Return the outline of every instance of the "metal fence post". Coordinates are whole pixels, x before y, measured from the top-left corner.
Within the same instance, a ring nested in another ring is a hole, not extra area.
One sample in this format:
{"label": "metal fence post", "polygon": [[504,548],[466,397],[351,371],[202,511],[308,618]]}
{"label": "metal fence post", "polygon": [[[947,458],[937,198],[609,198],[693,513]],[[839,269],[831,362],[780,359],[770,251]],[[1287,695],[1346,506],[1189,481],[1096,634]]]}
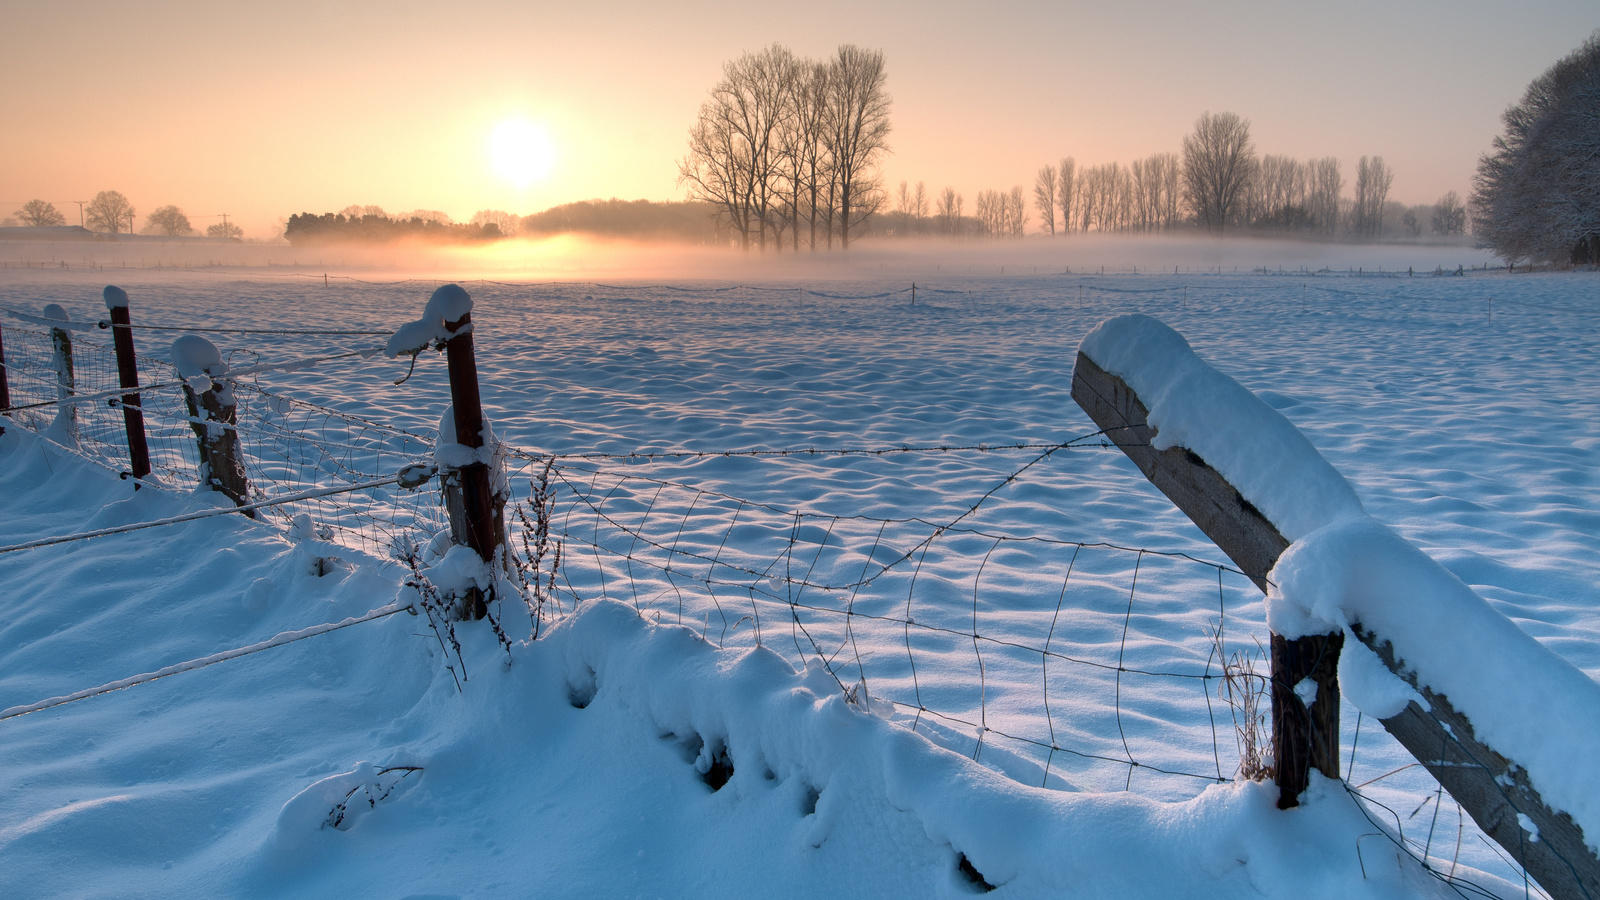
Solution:
{"label": "metal fence post", "polygon": [[137,490],[140,485],[140,480],[150,474],[151,468],[140,395],[137,362],[132,335],[128,295],[121,287],[107,286],[102,293],[109,312],[117,361],[120,387],[127,391],[120,398],[130,457],[131,472]]}

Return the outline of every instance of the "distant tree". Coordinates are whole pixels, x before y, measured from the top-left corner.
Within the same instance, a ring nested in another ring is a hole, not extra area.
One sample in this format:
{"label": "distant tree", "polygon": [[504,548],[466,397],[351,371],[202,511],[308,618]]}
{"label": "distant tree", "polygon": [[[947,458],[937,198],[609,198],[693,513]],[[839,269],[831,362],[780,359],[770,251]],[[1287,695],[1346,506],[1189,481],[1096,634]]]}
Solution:
{"label": "distant tree", "polygon": [[125,229],[131,231],[134,208],[124,195],[117,191],[110,190],[97,193],[84,208],[89,227],[93,230],[113,234],[120,234]]}
{"label": "distant tree", "polygon": [[1186,199],[1201,226],[1219,232],[1238,219],[1245,191],[1255,174],[1256,160],[1250,138],[1248,121],[1231,112],[1215,113],[1206,112],[1197,120],[1194,131],[1183,141],[1183,168]]}
{"label": "distant tree", "polygon": [[1436,202],[1431,218],[1432,231],[1437,234],[1448,236],[1460,235],[1464,233],[1467,217],[1467,212],[1458,194],[1454,191],[1449,191]]}
{"label": "distant tree", "polygon": [[151,234],[159,234],[171,237],[191,234],[193,229],[186,215],[176,205],[166,205],[157,208],[147,216],[144,232]]}
{"label": "distant tree", "polygon": [[469,223],[482,229],[492,225],[497,229],[499,236],[506,237],[515,236],[518,232],[521,219],[516,215],[500,210],[485,210],[476,211]]}
{"label": "distant tree", "polygon": [[1359,159],[1355,189],[1356,194],[1352,214],[1352,230],[1356,235],[1375,239],[1382,236],[1384,212],[1388,192],[1393,181],[1393,173],[1380,156],[1368,157],[1364,156]]}
{"label": "distant tree", "polygon": [[61,226],[65,224],[65,218],[51,203],[40,199],[35,199],[27,202],[19,209],[15,213],[16,218],[25,226],[38,227],[48,227]]}
{"label": "distant tree", "polygon": [[1342,182],[1338,159],[1334,157],[1323,157],[1309,162],[1307,176],[1308,181],[1306,205],[1308,217],[1313,228],[1318,231],[1330,234],[1336,231],[1339,219]]}
{"label": "distant tree", "polygon": [[924,182],[919,180],[915,187],[912,198],[912,215],[918,219],[924,219],[928,217],[928,201]]}
{"label": "distant tree", "polygon": [[1600,264],[1600,104],[1600,34],[1597,30],[1581,46],[1531,82],[1521,101],[1504,112],[1505,133],[1495,138],[1490,151],[1480,159],[1473,192],[1474,232],[1481,241],[1509,260],[1531,259],[1553,263]]}
{"label": "distant tree", "polygon": [[219,222],[207,227],[205,234],[209,238],[233,240],[240,240],[243,236],[243,229],[235,223]]}
{"label": "distant tree", "polygon": [[1076,172],[1075,160],[1071,157],[1064,157],[1058,165],[1057,190],[1057,202],[1060,209],[1064,234],[1073,230],[1074,203],[1077,187],[1075,180]]}
{"label": "distant tree", "polygon": [[1044,223],[1046,234],[1055,235],[1055,213],[1057,202],[1057,186],[1058,172],[1052,165],[1045,165],[1037,172],[1034,190],[1034,197],[1036,208],[1039,212]]}
{"label": "distant tree", "polygon": [[1407,208],[1401,215],[1402,226],[1405,228],[1407,234],[1412,237],[1417,237],[1421,235],[1422,231],[1421,220],[1416,209]]}
{"label": "distant tree", "polygon": [[1014,185],[1007,197],[1007,219],[1011,235],[1019,239],[1025,235],[1027,216],[1026,206],[1024,198],[1024,191],[1021,185]]}
{"label": "distant tree", "polygon": [[952,187],[947,186],[941,191],[936,205],[935,214],[939,221],[941,233],[955,235],[958,231],[961,214],[962,198]]}

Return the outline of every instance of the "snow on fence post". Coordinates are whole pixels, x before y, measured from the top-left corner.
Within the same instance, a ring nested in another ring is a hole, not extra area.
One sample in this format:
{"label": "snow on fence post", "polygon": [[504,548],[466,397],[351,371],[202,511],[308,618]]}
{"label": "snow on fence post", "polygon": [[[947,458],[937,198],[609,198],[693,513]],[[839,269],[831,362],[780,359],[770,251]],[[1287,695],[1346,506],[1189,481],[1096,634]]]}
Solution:
{"label": "snow on fence post", "polygon": [[[51,333],[53,350],[52,369],[56,373],[58,409],[50,429],[69,442],[75,436],[77,413],[76,405],[67,401],[75,394],[75,372],[71,334],[65,327],[51,326]],[[42,318],[66,323],[71,320],[64,307],[51,302],[42,309]]]}
{"label": "snow on fence post", "polygon": [[[3,328],[0,328],[0,409],[8,409],[11,405],[9,390],[8,371],[5,362],[3,335]],[[5,419],[0,417],[0,435],[5,433]],[[5,417],[9,417],[11,413],[5,413]]]}
{"label": "snow on fence post", "polygon": [[[1292,641],[1273,636],[1273,701],[1280,807],[1296,803],[1284,768],[1309,764],[1337,778],[1337,660],[1346,632],[1360,643],[1351,653],[1372,652],[1386,686],[1356,659],[1346,687],[1453,797],[1554,898],[1600,898],[1600,804],[1593,799],[1600,685],[1531,638],[1419,550],[1368,518],[1352,490],[1289,422],[1254,395],[1200,360],[1176,332],[1142,315],[1105,321],[1082,342],[1075,366],[1072,397],[1140,469],[1269,595],[1269,624],[1314,633]],[[1241,490],[1206,462],[1203,451],[1247,487]],[[1306,720],[1285,732],[1277,720],[1280,713]],[[1340,631],[1316,635],[1335,620]]]}
{"label": "snow on fence post", "polygon": [[[457,284],[446,284],[433,291],[421,319],[403,325],[387,342],[386,353],[392,356],[415,355],[431,345],[445,351],[452,405],[441,422],[439,444],[436,451],[445,506],[448,510],[453,544],[472,548],[492,576],[502,559],[505,493],[492,487],[492,438],[482,412],[473,344],[470,295]],[[461,596],[463,618],[479,619],[488,614],[483,590],[473,585]]]}
{"label": "snow on fence post", "polygon": [[[1201,528],[1264,593],[1267,589],[1267,573],[1290,543],[1256,507],[1201,457],[1181,445],[1159,450],[1152,446],[1156,431],[1149,423],[1146,405],[1121,377],[1110,373],[1080,349],[1074,372],[1072,396],[1114,443],[1137,464],[1146,477]],[[1331,778],[1338,778],[1339,691],[1337,685],[1337,664],[1344,637],[1341,632],[1292,639],[1271,634],[1271,699],[1273,726],[1274,779],[1279,789],[1278,807],[1292,808],[1309,783],[1309,771],[1314,768]]]}
{"label": "snow on fence post", "polygon": [[[222,493],[242,507],[248,502],[248,486],[237,430],[237,406],[231,382],[226,379],[227,368],[217,348],[206,339],[193,335],[182,335],[172,344],[172,358],[183,386],[191,426],[196,435],[199,452],[199,478],[202,485]],[[255,518],[254,510],[245,510],[244,515]]]}
{"label": "snow on fence post", "polygon": [[140,395],[136,355],[132,336],[128,294],[118,286],[105,286],[103,293],[104,300],[108,308],[118,366],[119,384],[126,392],[120,398],[130,457],[131,473],[136,490],[141,485],[139,480],[149,475],[151,468]]}

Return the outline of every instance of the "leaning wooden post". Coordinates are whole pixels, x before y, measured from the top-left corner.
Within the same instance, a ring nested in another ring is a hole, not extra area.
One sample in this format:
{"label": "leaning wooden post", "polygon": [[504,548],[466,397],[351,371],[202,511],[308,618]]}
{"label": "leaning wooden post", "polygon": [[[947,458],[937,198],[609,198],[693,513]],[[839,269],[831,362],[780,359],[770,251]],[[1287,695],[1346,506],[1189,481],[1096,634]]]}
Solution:
{"label": "leaning wooden post", "polygon": [[[1150,424],[1148,410],[1138,394],[1119,376],[1108,371],[1081,349],[1074,370],[1072,395],[1113,443],[1265,593],[1268,588],[1267,575],[1290,542],[1251,501],[1191,449],[1176,445],[1157,450],[1157,429]],[[1314,768],[1330,778],[1338,778],[1339,691],[1337,685],[1337,661],[1344,641],[1342,632],[1289,639],[1274,633],[1271,638],[1274,779],[1279,789],[1278,807],[1292,808],[1309,783],[1309,771]]]}
{"label": "leaning wooden post", "polygon": [[[1596,774],[1590,728],[1573,725],[1553,755],[1546,751],[1562,723],[1589,723],[1600,704],[1600,685],[1504,618],[1435,561],[1366,517],[1353,491],[1288,422],[1239,385],[1207,367],[1175,332],[1144,316],[1128,316],[1102,323],[1080,346],[1071,395],[1144,473],[1265,591],[1267,572],[1278,571],[1280,597],[1311,596],[1330,590],[1350,633],[1416,694],[1398,707],[1393,696],[1375,700],[1379,722],[1528,873],[1555,898],[1600,898],[1600,854],[1587,834],[1600,833],[1600,812],[1588,801]],[[1343,631],[1286,641],[1273,635],[1274,729],[1281,806],[1293,806],[1309,765],[1336,777],[1337,695],[1335,664],[1343,643]],[[1457,646],[1441,649],[1409,622],[1422,602],[1435,622],[1458,616],[1480,648],[1470,659],[1456,661]],[[1244,484],[1291,485],[1298,498],[1287,506],[1261,488],[1247,497],[1182,442],[1195,439],[1232,456],[1227,465]],[[1345,570],[1277,564],[1287,548],[1286,528],[1298,543],[1314,562],[1328,553],[1351,561]],[[1514,684],[1536,707],[1561,702],[1561,713],[1529,718],[1487,685]],[[1140,381],[1159,404],[1162,422],[1151,424],[1149,408],[1126,379]],[[1272,467],[1281,460],[1281,469],[1264,479],[1248,466]],[[1261,512],[1260,505],[1276,506],[1277,525]],[[1159,429],[1169,426],[1183,440],[1161,439]],[[1370,576],[1371,571],[1394,573],[1395,582]],[[1237,453],[1237,444],[1250,445],[1254,453]],[[1204,424],[1194,412],[1201,407],[1209,413]]]}
{"label": "leaning wooden post", "polygon": [[[3,335],[3,328],[0,328],[0,409],[9,409],[11,405],[9,390],[8,370],[5,363]],[[0,434],[4,434],[5,430],[4,418],[0,418]],[[4,417],[9,417],[11,413],[7,412]]]}
{"label": "leaning wooden post", "polygon": [[[51,333],[53,350],[52,367],[56,374],[58,407],[51,429],[67,439],[75,436],[77,415],[76,405],[69,401],[75,394],[75,373],[71,333],[63,326],[51,326]],[[52,303],[43,307],[42,314],[45,319],[66,323],[71,319],[64,308],[58,304]]]}
{"label": "leaning wooden post", "polygon": [[[201,484],[224,494],[241,506],[248,502],[248,485],[236,426],[237,410],[231,383],[226,378],[227,368],[215,346],[203,338],[185,334],[172,343],[172,357],[179,375],[184,381],[184,392],[192,429],[195,433],[199,450],[199,476]],[[244,514],[255,519],[254,510],[247,510]]]}
{"label": "leaning wooden post", "polygon": [[140,485],[140,480],[149,475],[151,468],[140,395],[136,355],[132,337],[128,295],[119,286],[106,286],[102,294],[108,308],[118,366],[119,382],[125,392],[120,398],[130,456],[131,472],[136,490]]}

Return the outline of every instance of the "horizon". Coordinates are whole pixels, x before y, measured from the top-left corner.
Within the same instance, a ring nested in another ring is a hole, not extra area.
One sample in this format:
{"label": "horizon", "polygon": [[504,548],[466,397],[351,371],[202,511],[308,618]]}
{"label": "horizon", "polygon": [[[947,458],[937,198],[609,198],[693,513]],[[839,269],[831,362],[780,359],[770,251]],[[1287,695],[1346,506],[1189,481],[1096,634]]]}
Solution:
{"label": "horizon", "polygon": [[[1036,169],[1071,155],[1082,167],[1177,151],[1201,113],[1229,111],[1249,120],[1255,152],[1304,158],[1336,156],[1349,189],[1359,156],[1381,155],[1396,174],[1390,200],[1429,205],[1450,190],[1466,197],[1477,160],[1501,129],[1500,115],[1536,78],[1600,25],[1591,8],[1573,0],[1547,0],[1513,11],[1491,3],[1450,4],[1436,0],[1396,10],[1363,0],[1332,10],[1289,10],[1245,0],[1200,13],[1164,0],[1107,8],[1016,2],[978,13],[950,4],[856,10],[834,3],[792,14],[750,10],[712,18],[700,6],[664,12],[642,4],[608,14],[522,9],[494,0],[474,0],[452,10],[349,11],[286,2],[269,14],[178,0],[153,13],[107,5],[89,14],[45,7],[18,10],[8,37],[0,37],[0,69],[28,88],[0,99],[13,131],[0,156],[0,218],[34,198],[48,200],[74,225],[79,202],[107,189],[125,194],[141,219],[159,206],[177,205],[199,233],[225,215],[251,239],[273,240],[289,215],[371,204],[395,214],[438,209],[459,223],[490,208],[524,216],[567,203],[608,199],[686,200],[677,172],[694,118],[728,61],[776,42],[816,59],[847,43],[884,51],[891,102],[890,153],[877,170],[886,191],[922,181],[930,194],[950,185],[972,204],[979,191],[1031,185]],[[252,34],[243,49],[219,36]],[[604,30],[608,43],[597,53],[590,36]]]}

